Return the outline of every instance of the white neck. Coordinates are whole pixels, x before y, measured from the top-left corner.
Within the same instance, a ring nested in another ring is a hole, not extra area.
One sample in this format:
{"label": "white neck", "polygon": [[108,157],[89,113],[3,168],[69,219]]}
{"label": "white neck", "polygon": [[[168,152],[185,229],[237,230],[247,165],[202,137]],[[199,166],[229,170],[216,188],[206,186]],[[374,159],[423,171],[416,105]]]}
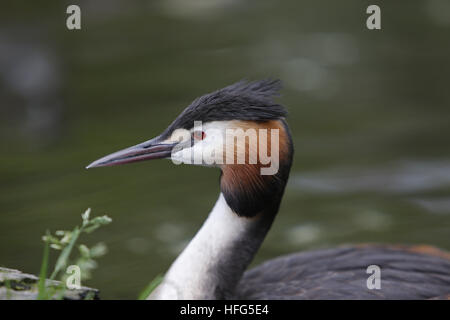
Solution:
{"label": "white neck", "polygon": [[258,216],[252,218],[240,217],[229,208],[224,197],[221,193],[213,209],[199,231],[171,266],[160,285],[153,292],[147,299],[222,299],[230,296],[241,277],[263,240],[272,222]]}

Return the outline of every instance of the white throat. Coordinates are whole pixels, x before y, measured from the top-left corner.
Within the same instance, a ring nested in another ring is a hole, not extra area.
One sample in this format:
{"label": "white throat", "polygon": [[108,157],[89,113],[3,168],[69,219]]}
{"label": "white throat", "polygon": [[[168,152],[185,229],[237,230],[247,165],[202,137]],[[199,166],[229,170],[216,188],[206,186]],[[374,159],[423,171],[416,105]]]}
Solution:
{"label": "white throat", "polygon": [[158,288],[150,295],[147,299],[222,299],[232,294],[243,273],[255,254],[270,227],[271,221],[267,221],[258,216],[252,218],[240,217],[230,209],[222,193],[221,193],[213,209],[199,231],[171,266]]}

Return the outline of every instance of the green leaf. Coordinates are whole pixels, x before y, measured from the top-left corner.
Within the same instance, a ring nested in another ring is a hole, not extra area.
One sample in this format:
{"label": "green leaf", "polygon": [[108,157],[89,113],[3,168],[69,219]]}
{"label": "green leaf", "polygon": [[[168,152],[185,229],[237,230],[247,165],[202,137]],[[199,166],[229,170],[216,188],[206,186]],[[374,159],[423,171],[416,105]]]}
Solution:
{"label": "green leaf", "polygon": [[72,234],[70,242],[62,251],[60,255],[57,260],[55,267],[50,277],[50,279],[54,279],[57,274],[66,266],[71,252],[73,248],[75,243],[79,237],[80,231],[78,227],[74,227],[76,228],[72,231]]}
{"label": "green leaf", "polygon": [[139,295],[138,298],[138,300],[146,300],[147,298],[156,287],[161,283],[164,278],[163,274],[160,274],[155,277]]}
{"label": "green leaf", "polygon": [[83,231],[86,233],[90,233],[99,228],[101,226],[97,224],[98,225],[94,225],[83,228]]}
{"label": "green leaf", "polygon": [[68,231],[69,232],[66,232],[60,241],[61,244],[65,245],[69,243],[70,243],[71,238],[72,236],[72,232]]}
{"label": "green leaf", "polygon": [[50,234],[46,234],[46,235],[42,237],[42,240],[45,242],[50,243],[59,244],[62,242],[57,238],[55,237]]}
{"label": "green leaf", "polygon": [[82,216],[83,224],[83,225],[87,225],[88,224],[91,211],[91,209],[89,208],[80,216]]}
{"label": "green leaf", "polygon": [[112,219],[106,215],[102,216],[97,217],[90,221],[93,224],[97,224],[104,225],[108,224],[112,222]]}
{"label": "green leaf", "polygon": [[90,250],[86,245],[82,244],[80,245],[79,246],[79,250],[81,255],[85,258],[89,258],[91,254],[90,255]]}
{"label": "green leaf", "polygon": [[50,243],[50,247],[53,249],[58,250],[62,250],[62,246],[61,245],[52,243],[51,245]]}
{"label": "green leaf", "polygon": [[90,250],[90,256],[94,258],[100,257],[106,254],[108,250],[107,251],[107,247],[104,243],[100,242],[93,246]]}

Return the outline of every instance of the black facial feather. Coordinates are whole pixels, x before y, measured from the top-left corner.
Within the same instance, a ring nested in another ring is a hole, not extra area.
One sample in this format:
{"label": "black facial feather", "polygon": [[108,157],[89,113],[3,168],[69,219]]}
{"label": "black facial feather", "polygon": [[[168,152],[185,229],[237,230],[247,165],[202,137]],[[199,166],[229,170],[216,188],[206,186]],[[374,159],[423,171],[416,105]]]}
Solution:
{"label": "black facial feather", "polygon": [[193,101],[169,126],[160,137],[163,139],[167,138],[176,128],[190,129],[194,126],[194,121],[201,121],[204,123],[214,121],[241,120],[250,120],[259,121],[279,119],[285,117],[287,113],[283,106],[274,102],[273,97],[278,95],[281,88],[281,80],[276,80],[266,79],[252,82],[241,81],[211,93],[202,96]]}

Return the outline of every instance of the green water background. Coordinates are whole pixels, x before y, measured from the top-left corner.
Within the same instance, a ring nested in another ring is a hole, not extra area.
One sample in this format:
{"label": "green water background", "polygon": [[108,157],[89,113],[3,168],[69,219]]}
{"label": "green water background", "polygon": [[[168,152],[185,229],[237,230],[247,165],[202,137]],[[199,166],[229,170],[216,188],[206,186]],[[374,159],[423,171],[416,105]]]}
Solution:
{"label": "green water background", "polygon": [[[447,1],[378,1],[382,11],[382,30],[370,31],[365,27],[367,1],[290,1],[169,0],[165,1],[17,1],[1,4],[0,21],[0,265],[38,274],[42,251],[41,235],[47,230],[66,229],[80,222],[80,213],[90,206],[95,214],[107,214],[114,219],[112,224],[86,238],[86,243],[105,242],[110,249],[87,285],[99,288],[103,298],[133,299],[152,278],[166,269],[199,227],[216,200],[219,191],[217,170],[191,166],[175,166],[168,160],[86,171],[83,167],[99,157],[158,135],[195,97],[242,79],[281,78],[285,85],[280,102],[287,106],[296,152],[290,181],[277,219],[253,264],[290,252],[360,242],[428,244],[450,249],[450,89],[450,9]],[[82,7],[82,31],[68,31],[65,26],[65,6],[76,3]]]}

